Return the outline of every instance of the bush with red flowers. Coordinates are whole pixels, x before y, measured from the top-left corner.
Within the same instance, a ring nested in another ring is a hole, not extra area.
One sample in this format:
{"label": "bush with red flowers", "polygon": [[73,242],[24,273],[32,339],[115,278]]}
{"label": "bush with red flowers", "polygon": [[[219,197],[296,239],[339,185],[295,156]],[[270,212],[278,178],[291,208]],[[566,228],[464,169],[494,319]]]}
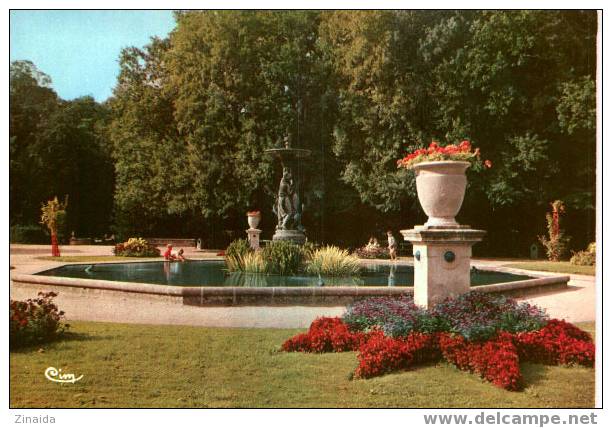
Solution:
{"label": "bush with red flowers", "polygon": [[515,336],[515,342],[518,347],[521,360],[553,365],[559,364],[566,365],[581,365],[593,368],[595,356],[595,346],[589,334],[562,320],[550,320],[548,324],[538,331],[522,333]]}
{"label": "bush with red flowers", "polygon": [[469,371],[477,374],[496,385],[508,390],[518,390],[521,385],[521,375],[517,350],[509,333],[501,333],[493,339],[482,342],[470,342],[460,335],[452,335],[444,333],[439,335],[439,347],[444,359],[461,370]]}
{"label": "bush with red flowers", "polygon": [[61,322],[65,312],[59,310],[57,306],[53,303],[53,298],[58,295],[53,292],[39,292],[37,298],[24,301],[10,300],[9,315],[9,336],[11,348],[38,343],[48,342],[55,339],[63,333],[70,325]]}
{"label": "bush with red flowers", "polygon": [[521,388],[522,380],[519,363],[527,361],[547,364],[580,365],[590,367],[594,365],[595,347],[589,334],[562,320],[547,320],[543,311],[536,307],[517,303],[509,299],[474,294],[461,296],[453,301],[447,301],[428,312],[414,305],[410,297],[366,299],[350,306],[343,318],[320,318],[314,321],[307,333],[299,334],[282,344],[282,350],[290,352],[330,352],[357,351],[358,365],[354,374],[356,378],[368,378],[399,370],[406,370],[420,363],[444,359],[461,370],[472,372],[500,387],[513,391]]}
{"label": "bush with red flowers", "polygon": [[347,325],[339,318],[322,317],[313,321],[307,333],[303,334],[299,334],[294,337],[287,340],[282,346],[282,350],[289,352],[312,352],[316,353],[331,352],[340,352],[357,350],[366,336],[364,333],[351,331]]}
{"label": "bush with red flowers", "polygon": [[398,338],[386,337],[382,331],[373,331],[360,347],[358,356],[359,364],[354,375],[359,378],[368,378],[399,370],[405,370],[416,364],[439,359],[437,336],[434,334],[412,333],[404,338]]}

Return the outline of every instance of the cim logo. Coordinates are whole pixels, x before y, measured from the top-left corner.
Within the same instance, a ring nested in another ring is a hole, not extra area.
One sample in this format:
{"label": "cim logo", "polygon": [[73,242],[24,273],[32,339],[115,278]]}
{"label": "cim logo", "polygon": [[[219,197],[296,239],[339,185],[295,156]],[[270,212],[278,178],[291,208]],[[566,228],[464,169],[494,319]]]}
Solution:
{"label": "cim logo", "polygon": [[64,383],[74,383],[78,381],[83,378],[83,374],[77,378],[73,373],[62,373],[62,369],[57,369],[53,367],[49,367],[45,370],[44,374],[47,379],[53,382]]}

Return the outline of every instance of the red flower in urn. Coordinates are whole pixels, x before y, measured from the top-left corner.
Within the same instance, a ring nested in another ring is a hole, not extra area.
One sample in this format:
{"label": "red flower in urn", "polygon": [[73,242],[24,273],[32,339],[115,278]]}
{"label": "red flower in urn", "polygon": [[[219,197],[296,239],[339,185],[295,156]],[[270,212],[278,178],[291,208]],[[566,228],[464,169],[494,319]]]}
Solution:
{"label": "red flower in urn", "polygon": [[[409,169],[415,165],[422,162],[441,161],[466,161],[475,164],[481,164],[480,155],[480,149],[476,148],[472,150],[472,146],[469,140],[464,140],[457,144],[449,144],[445,146],[441,146],[438,142],[432,141],[428,148],[420,148],[413,151],[397,161],[397,166]],[[485,160],[483,165],[487,168],[491,168],[493,163],[489,160]]]}

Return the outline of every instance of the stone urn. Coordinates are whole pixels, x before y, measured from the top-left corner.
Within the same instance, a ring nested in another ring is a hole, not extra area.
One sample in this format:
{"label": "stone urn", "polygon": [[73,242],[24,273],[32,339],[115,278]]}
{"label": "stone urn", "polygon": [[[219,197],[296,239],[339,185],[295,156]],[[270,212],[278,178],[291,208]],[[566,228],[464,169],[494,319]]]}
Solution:
{"label": "stone urn", "polygon": [[247,214],[247,218],[250,229],[257,229],[257,227],[260,221],[261,217],[261,215],[259,211],[255,211],[257,212],[248,212]]}
{"label": "stone urn", "polygon": [[421,206],[429,218],[424,227],[455,228],[460,227],[454,218],[459,212],[464,198],[467,181],[465,171],[470,166],[470,162],[460,161],[434,161],[415,164],[412,168],[415,172],[418,198]]}

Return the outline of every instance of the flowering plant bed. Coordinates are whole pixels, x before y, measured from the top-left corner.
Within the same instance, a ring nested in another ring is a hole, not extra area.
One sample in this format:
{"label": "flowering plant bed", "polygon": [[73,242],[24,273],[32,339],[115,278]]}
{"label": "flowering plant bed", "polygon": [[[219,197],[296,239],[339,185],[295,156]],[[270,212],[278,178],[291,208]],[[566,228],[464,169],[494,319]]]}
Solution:
{"label": "flowering plant bed", "polygon": [[64,311],[60,311],[52,299],[58,295],[53,292],[39,292],[37,298],[31,299],[24,301],[10,300],[9,317],[9,329],[10,347],[15,348],[21,346],[42,343],[51,341],[61,336],[65,330],[69,328],[69,324],[63,323]]}
{"label": "flowering plant bed", "polygon": [[365,259],[389,259],[390,257],[388,248],[378,246],[378,247],[367,248],[369,246],[366,246],[355,249],[355,255],[360,258]]}
{"label": "flowering plant bed", "polygon": [[156,246],[152,245],[146,240],[143,238],[130,238],[126,242],[117,244],[113,249],[114,256],[141,257],[160,257],[160,250]]}
{"label": "flowering plant bed", "polygon": [[531,362],[552,365],[580,365],[593,368],[596,348],[589,334],[562,320],[549,320],[541,309],[524,303],[518,304],[514,300],[472,292],[442,303],[428,311],[414,305],[410,297],[368,299],[351,305],[343,318],[320,318],[314,321],[308,331],[287,340],[280,349],[287,352],[333,352],[358,351],[358,365],[354,373],[355,378],[368,378],[399,370],[407,370],[420,363],[445,360],[459,369],[476,374],[499,387],[509,390],[521,390],[523,383],[520,368],[520,362]]}
{"label": "flowering plant bed", "polygon": [[473,150],[470,142],[465,140],[457,145],[451,144],[444,146],[440,146],[438,142],[432,141],[428,148],[421,148],[409,153],[403,158],[397,161],[398,168],[405,168],[409,169],[418,163],[438,161],[464,161],[469,162],[473,165],[479,165],[484,164],[485,168],[489,168],[493,165],[490,160],[485,160],[483,164],[480,159],[480,151],[478,147]]}

